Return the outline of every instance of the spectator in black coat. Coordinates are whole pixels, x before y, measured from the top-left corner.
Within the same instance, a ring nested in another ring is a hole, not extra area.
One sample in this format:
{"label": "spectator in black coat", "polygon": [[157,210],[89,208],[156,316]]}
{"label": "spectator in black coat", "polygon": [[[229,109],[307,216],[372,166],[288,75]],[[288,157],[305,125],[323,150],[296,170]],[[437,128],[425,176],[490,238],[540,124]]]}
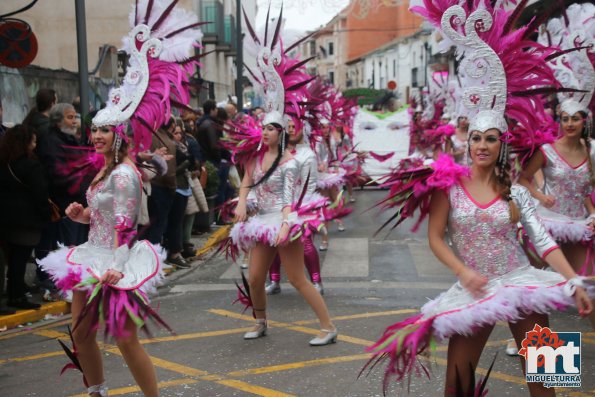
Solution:
{"label": "spectator in black coat", "polygon": [[50,220],[51,212],[48,200],[48,186],[42,164],[34,157],[34,151],[36,144],[36,136],[31,129],[23,125],[18,125],[8,130],[0,142],[0,186],[4,187],[0,191],[0,238],[6,242],[7,251],[5,255],[8,259],[8,306],[20,309],[37,309],[41,305],[27,301],[26,295],[24,278],[27,261],[31,256],[33,250],[40,240],[42,227]]}
{"label": "spectator in black coat", "polygon": [[[44,137],[39,139],[37,154],[41,163],[45,167],[49,188],[50,197],[59,208],[63,218],[56,222],[51,222],[44,227],[41,240],[35,251],[37,259],[42,259],[50,252],[57,248],[57,242],[67,245],[79,245],[87,240],[88,230],[88,225],[77,223],[66,217],[64,211],[72,201],[86,204],[85,193],[87,186],[77,183],[66,175],[62,168],[66,165],[69,159],[81,154],[83,148],[79,149],[80,145],[76,137],[76,111],[70,103],[59,103],[54,106],[49,113],[50,121],[50,127],[48,132]],[[45,273],[38,269],[38,280],[46,290],[53,291],[53,286]]]}

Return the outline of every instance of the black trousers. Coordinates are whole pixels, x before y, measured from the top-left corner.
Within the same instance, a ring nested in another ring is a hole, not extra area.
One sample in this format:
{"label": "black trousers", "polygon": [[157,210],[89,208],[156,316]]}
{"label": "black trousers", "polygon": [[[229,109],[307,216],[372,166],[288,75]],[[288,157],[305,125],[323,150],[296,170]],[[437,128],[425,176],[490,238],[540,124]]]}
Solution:
{"label": "black trousers", "polygon": [[31,257],[34,247],[35,246],[25,246],[8,243],[6,255],[8,259],[7,284],[7,293],[9,301],[17,300],[21,298],[25,297],[25,286],[24,277],[25,277],[27,261]]}

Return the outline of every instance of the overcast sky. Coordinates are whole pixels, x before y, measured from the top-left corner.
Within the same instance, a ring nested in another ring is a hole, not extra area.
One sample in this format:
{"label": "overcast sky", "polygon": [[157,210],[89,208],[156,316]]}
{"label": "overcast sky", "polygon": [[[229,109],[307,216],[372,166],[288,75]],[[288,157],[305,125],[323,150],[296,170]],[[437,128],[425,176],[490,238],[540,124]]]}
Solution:
{"label": "overcast sky", "polygon": [[[283,15],[286,20],[286,29],[305,31],[312,30],[325,24],[329,21],[343,8],[349,3],[349,0],[285,0],[283,3]],[[258,6],[258,12],[256,20],[257,29],[264,25],[269,1],[267,0],[257,0]],[[276,0],[271,0],[271,17],[278,15],[282,1]]]}

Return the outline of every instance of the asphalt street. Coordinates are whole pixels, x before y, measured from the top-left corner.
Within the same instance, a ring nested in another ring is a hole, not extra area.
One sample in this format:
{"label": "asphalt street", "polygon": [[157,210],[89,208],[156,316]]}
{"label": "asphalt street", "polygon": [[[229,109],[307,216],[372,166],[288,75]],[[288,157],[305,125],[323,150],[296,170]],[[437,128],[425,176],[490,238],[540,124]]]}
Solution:
{"label": "asphalt street", "polygon": [[[282,293],[269,298],[268,313],[271,327],[266,337],[246,342],[241,338],[253,321],[249,313],[242,314],[242,307],[232,304],[236,296],[233,280],[239,280],[239,267],[222,257],[215,257],[195,264],[191,270],[174,274],[153,300],[160,313],[177,333],[173,336],[155,328],[154,338],[143,341],[157,369],[162,396],[334,396],[338,397],[382,396],[383,368],[378,368],[367,376],[357,377],[368,356],[364,349],[375,341],[387,326],[415,314],[425,302],[450,287],[456,278],[434,258],[427,245],[425,226],[416,234],[410,233],[407,224],[390,234],[372,235],[387,215],[378,216],[376,210],[366,211],[384,193],[377,191],[356,191],[356,211],[345,220],[347,231],[339,233],[334,224],[330,228],[330,249],[321,255],[325,299],[340,333],[338,344],[315,348],[308,345],[308,341],[319,329],[312,311],[288,283],[282,284]],[[61,376],[60,370],[67,360],[56,339],[66,338],[66,320],[49,326],[0,337],[0,396],[85,396],[80,374],[72,370]],[[478,374],[484,374],[495,354],[499,353],[489,383],[490,396],[528,396],[519,360],[504,354],[505,341],[511,336],[507,324],[498,324],[494,329],[479,365]],[[556,331],[581,331],[583,337],[582,360],[582,387],[578,389],[557,389],[560,396],[595,396],[595,335],[588,323],[572,311],[551,315],[551,328]],[[141,396],[116,347],[108,342],[102,345],[106,376],[111,395]],[[444,343],[427,362],[432,372],[431,378],[413,376],[409,386],[409,396],[442,396],[446,349]],[[388,395],[407,395],[408,388],[406,384],[391,384]]]}

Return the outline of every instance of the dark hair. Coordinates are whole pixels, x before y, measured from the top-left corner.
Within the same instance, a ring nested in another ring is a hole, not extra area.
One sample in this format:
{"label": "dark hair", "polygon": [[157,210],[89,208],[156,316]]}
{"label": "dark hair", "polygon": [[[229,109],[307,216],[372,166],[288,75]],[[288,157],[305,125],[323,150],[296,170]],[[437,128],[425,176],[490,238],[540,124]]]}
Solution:
{"label": "dark hair", "polygon": [[165,131],[170,130],[168,129],[172,127],[171,126],[175,123],[175,120],[173,116],[172,116],[161,126],[161,130],[162,129]]}
{"label": "dark hair", "polygon": [[277,169],[283,155],[282,146],[283,139],[287,145],[289,141],[289,137],[285,129],[280,125],[276,123],[270,123],[270,125],[273,125],[279,132],[278,154],[271,166],[259,181],[250,186],[252,188],[257,186],[261,184],[267,180],[275,171]]}
{"label": "dark hair", "polygon": [[56,92],[52,89],[40,89],[36,95],[36,106],[31,109],[26,116],[22,122],[22,124],[27,125],[31,125],[34,117],[37,113],[41,113],[47,111],[51,109],[52,105],[56,99]]}
{"label": "dark hair", "polygon": [[36,133],[30,128],[23,124],[19,124],[9,129],[8,129],[0,141],[0,164],[6,164],[25,156],[32,156],[33,154],[29,151],[29,147]]}
{"label": "dark hair", "polygon": [[584,120],[583,129],[581,132],[581,136],[584,140],[587,151],[587,156],[589,169],[590,181],[591,186],[595,186],[595,174],[591,157],[591,139],[589,129],[587,128],[588,118],[588,113],[582,111],[577,112],[582,116]]}
{"label": "dark hair", "polygon": [[217,105],[215,101],[211,100],[208,100],[203,103],[203,105],[204,113],[208,115],[213,110],[217,108]]}
{"label": "dark hair", "polygon": [[52,89],[43,88],[38,91],[36,95],[36,107],[39,112],[44,112],[50,109],[56,101],[56,91]]}
{"label": "dark hair", "polygon": [[216,118],[219,123],[222,124],[229,119],[229,116],[225,109],[221,108],[217,108],[217,114]]}

